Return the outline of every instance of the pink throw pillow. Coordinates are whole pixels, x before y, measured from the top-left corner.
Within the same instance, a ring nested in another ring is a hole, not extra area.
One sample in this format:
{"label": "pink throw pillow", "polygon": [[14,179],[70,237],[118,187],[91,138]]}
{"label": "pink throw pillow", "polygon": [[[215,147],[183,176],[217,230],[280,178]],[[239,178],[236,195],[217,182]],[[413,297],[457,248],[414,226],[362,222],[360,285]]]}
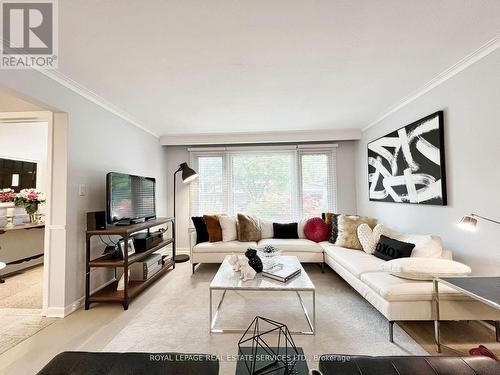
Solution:
{"label": "pink throw pillow", "polygon": [[327,223],[319,217],[315,217],[308,220],[305,224],[304,229],[304,233],[307,239],[315,242],[319,242],[323,241],[328,237],[329,231],[329,227]]}

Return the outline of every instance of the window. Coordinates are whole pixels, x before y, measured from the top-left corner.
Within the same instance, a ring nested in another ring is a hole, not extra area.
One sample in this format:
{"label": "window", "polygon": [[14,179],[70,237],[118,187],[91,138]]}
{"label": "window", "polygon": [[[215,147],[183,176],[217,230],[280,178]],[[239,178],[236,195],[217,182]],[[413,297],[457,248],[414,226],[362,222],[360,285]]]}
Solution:
{"label": "window", "polygon": [[282,221],[296,220],[302,217],[317,216],[322,212],[335,209],[335,151],[334,147],[275,146],[275,147],[256,148],[234,147],[211,150],[190,149],[193,167],[198,171],[199,178],[191,184],[191,212],[193,217],[208,213],[226,213],[232,215],[239,213],[247,213],[271,220]]}

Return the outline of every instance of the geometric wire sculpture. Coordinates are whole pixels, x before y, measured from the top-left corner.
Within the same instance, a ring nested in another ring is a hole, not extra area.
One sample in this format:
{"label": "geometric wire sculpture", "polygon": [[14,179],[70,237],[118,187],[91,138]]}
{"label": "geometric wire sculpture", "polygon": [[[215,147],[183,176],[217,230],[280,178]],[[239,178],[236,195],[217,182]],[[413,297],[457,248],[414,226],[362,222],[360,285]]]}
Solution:
{"label": "geometric wire sculpture", "polygon": [[[262,375],[274,372],[285,375],[291,375],[296,373],[295,368],[299,354],[290,332],[286,325],[263,317],[257,316],[252,322],[238,342],[238,354],[244,357],[244,362],[249,374],[252,375],[257,374]],[[244,353],[243,347],[247,348],[251,341],[250,354]],[[272,339],[276,340],[273,345]],[[262,352],[266,352],[263,357]],[[259,349],[262,349],[260,354]]]}

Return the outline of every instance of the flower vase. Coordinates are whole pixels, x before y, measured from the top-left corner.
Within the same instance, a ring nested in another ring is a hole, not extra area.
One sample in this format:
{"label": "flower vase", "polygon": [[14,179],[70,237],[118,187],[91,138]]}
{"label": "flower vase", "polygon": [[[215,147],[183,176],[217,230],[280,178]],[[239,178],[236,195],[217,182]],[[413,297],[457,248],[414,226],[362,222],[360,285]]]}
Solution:
{"label": "flower vase", "polygon": [[37,224],[38,220],[38,216],[37,214],[38,208],[38,204],[30,204],[25,206],[26,213],[28,214],[29,218],[29,222],[32,224]]}

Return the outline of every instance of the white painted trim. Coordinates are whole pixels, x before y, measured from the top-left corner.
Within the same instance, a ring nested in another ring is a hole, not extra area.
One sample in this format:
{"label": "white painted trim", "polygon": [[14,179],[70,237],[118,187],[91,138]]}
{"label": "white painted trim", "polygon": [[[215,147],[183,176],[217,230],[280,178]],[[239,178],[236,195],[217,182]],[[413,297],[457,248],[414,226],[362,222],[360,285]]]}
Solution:
{"label": "white painted trim", "polygon": [[47,225],[46,227],[50,230],[66,230],[66,225]]}
{"label": "white painted trim", "polygon": [[208,133],[186,134],[176,134],[164,135],[160,137],[160,144],[164,146],[172,146],[185,145],[189,146],[202,145],[247,144],[254,144],[302,142],[321,142],[351,140],[357,140],[361,139],[361,129],[333,129],[331,130],[293,131],[272,132],[230,133]]}
{"label": "white painted trim", "polygon": [[121,118],[131,124],[153,136],[159,139],[159,136],[147,128],[131,115],[129,113],[108,101],[93,91],[70,78],[57,70],[39,69],[33,69],[65,87],[111,113]]}
{"label": "white painted trim", "polygon": [[446,81],[482,59],[500,47],[500,35],[498,35],[479,48],[436,76],[420,88],[401,100],[400,102],[391,107],[384,113],[362,129],[363,132],[377,124],[389,116],[412,102]]}
{"label": "white painted trim", "polygon": [[305,151],[310,150],[327,150],[335,148],[338,148],[338,144],[334,143],[324,144],[293,145],[271,145],[249,146],[239,146],[217,147],[188,147],[188,152],[196,153],[211,152],[246,151],[290,151],[301,150]]}
{"label": "white painted trim", "polygon": [[[78,299],[72,303],[63,307],[54,307],[47,309],[47,316],[50,317],[64,318],[84,306],[85,297],[83,296]],[[115,279],[112,279],[96,288],[91,291],[91,294],[102,288],[103,288],[115,281]]]}

